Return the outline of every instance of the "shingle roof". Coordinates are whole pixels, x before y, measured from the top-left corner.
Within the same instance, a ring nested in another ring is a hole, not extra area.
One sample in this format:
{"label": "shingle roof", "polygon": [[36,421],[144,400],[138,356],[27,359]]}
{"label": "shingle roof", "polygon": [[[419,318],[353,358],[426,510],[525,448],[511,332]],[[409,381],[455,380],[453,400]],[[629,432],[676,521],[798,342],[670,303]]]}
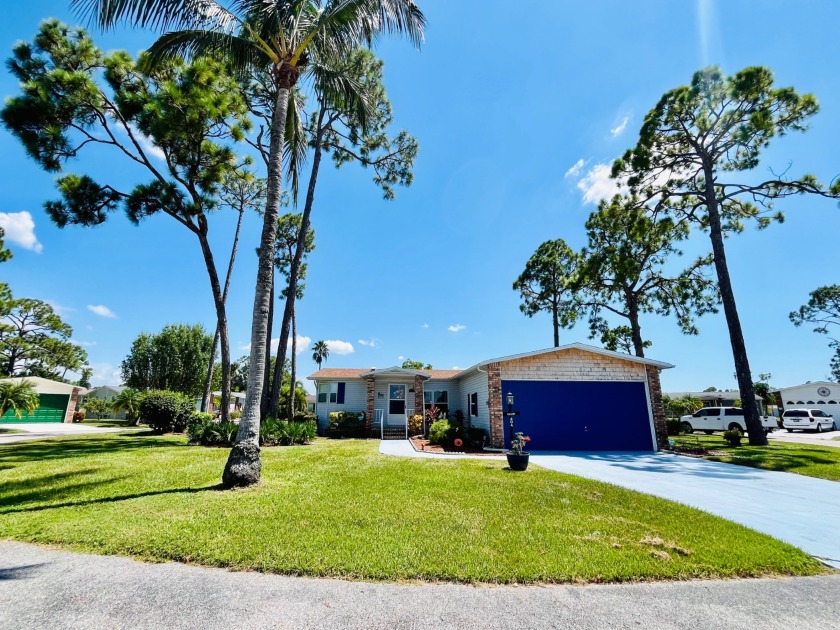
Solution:
{"label": "shingle roof", "polygon": [[[309,380],[319,380],[343,378],[360,378],[362,374],[370,372],[372,368],[323,368],[307,377]],[[453,370],[434,369],[430,370],[417,370],[431,379],[449,379],[454,377],[463,371],[458,369]]]}

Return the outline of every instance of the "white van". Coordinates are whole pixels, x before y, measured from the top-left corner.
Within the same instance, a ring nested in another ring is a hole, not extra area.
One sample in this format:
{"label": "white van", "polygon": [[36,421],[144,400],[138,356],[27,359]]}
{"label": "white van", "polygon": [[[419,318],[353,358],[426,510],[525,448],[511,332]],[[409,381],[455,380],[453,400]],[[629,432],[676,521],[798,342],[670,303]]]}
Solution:
{"label": "white van", "polygon": [[820,409],[789,409],[784,411],[782,418],[784,428],[789,432],[796,430],[805,430],[814,431],[818,433],[826,430],[830,431],[837,430],[833,416],[824,412]]}
{"label": "white van", "polygon": [[[739,429],[742,433],[746,431],[746,426],[743,409],[738,407],[708,407],[699,410],[691,415],[682,416],[680,419],[683,431],[689,433],[696,431],[702,431],[707,434],[711,434],[716,431],[724,431],[728,429]],[[760,416],[761,423],[766,434],[779,427],[774,416]]]}

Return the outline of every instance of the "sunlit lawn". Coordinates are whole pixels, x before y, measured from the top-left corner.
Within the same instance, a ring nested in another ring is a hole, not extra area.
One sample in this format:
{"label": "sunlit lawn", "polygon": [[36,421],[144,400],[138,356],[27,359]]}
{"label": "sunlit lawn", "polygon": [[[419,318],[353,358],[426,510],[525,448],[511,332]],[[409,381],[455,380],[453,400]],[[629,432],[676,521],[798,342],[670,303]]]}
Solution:
{"label": "sunlit lawn", "polygon": [[698,443],[706,448],[724,454],[718,455],[707,455],[706,459],[770,470],[789,472],[836,481],[840,481],[840,448],[772,440],[767,446],[748,446],[745,437],[742,446],[732,447],[718,434],[708,436],[693,434],[693,435],[672,437],[677,445],[693,446]]}
{"label": "sunlit lawn", "polygon": [[574,582],[820,573],[823,567],[802,551],[728,521],[654,497],[532,466],[526,473],[512,473],[501,460],[421,460],[380,456],[377,441],[319,441],[309,446],[264,449],[263,484],[249,489],[225,491],[216,487],[228,451],[185,446],[184,438],[110,434],[22,443],[0,447],[0,538],[62,545],[80,550],[293,574],[391,580],[418,579],[481,582]]}

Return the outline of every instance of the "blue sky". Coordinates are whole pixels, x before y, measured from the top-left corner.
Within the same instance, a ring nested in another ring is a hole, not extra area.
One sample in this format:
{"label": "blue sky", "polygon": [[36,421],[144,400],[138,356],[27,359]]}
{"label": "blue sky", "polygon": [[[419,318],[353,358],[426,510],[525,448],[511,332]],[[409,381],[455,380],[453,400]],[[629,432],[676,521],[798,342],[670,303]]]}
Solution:
{"label": "blue sky", "polygon": [[[484,359],[551,346],[552,334],[548,316],[523,317],[511,285],[538,244],[560,237],[577,249],[584,244],[584,223],[598,195],[610,192],[603,166],[634,144],[643,116],[666,90],[687,83],[695,70],[714,62],[730,73],[752,64],[772,67],[780,84],[815,93],[822,106],[808,133],[778,139],[765,154],[762,168],[814,173],[825,182],[840,173],[836,142],[840,134],[840,84],[836,81],[840,4],[826,0],[803,3],[735,1],[539,2],[493,2],[473,3],[427,0],[419,2],[430,22],[421,52],[398,40],[382,40],[378,45],[397,122],[420,140],[414,185],[385,202],[365,170],[323,168],[313,214],[317,248],[311,258],[305,299],[299,304],[299,333],[306,341],[331,340],[329,367],[387,367],[409,357],[443,368],[466,367]],[[119,382],[118,366],[136,335],[174,322],[215,324],[209,285],[195,238],[167,217],[156,217],[135,228],[120,214],[98,228],[56,228],[41,209],[44,201],[55,197],[52,175],[42,173],[7,132],[0,130],[0,218],[15,258],[0,268],[16,295],[50,300],[74,329],[74,339],[87,347],[97,384]],[[788,220],[761,232],[751,228],[727,241],[729,263],[754,375],[770,371],[774,385],[785,386],[826,377],[831,353],[824,337],[790,323],[787,316],[817,286],[838,282],[836,260],[840,210],[831,199],[794,199],[778,204]],[[647,354],[678,366],[662,374],[665,391],[734,386],[733,365],[723,313],[701,318],[699,337],[683,337],[672,320],[653,316],[642,319],[643,334],[654,343]],[[232,356],[243,355],[249,340],[259,222],[255,215],[247,219],[228,304]],[[13,4],[0,25],[0,52],[7,58],[15,40],[32,38],[41,19],[54,16],[76,24],[67,0]],[[102,48],[138,51],[154,40],[151,33],[122,31],[95,38]],[[211,220],[217,257],[226,259],[235,218],[221,212]],[[70,165],[70,171],[130,178],[118,163],[101,157]],[[708,251],[708,236],[698,233],[687,246],[687,256]],[[561,333],[561,343],[586,340],[586,326]],[[0,71],[0,94],[15,94],[16,80]],[[301,374],[316,370],[309,351],[299,354]]]}

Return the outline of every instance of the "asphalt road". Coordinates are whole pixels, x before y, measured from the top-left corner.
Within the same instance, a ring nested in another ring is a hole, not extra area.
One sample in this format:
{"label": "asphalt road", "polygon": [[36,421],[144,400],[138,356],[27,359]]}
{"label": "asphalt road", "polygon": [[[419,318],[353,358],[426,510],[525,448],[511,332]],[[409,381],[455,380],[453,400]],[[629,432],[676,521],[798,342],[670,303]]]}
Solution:
{"label": "asphalt road", "polygon": [[625,628],[666,629],[824,629],[836,627],[840,616],[840,574],[809,578],[682,582],[622,585],[502,587],[441,584],[394,584],[299,578],[202,568],[178,564],[147,564],[124,558],[77,554],[18,543],[0,542],[0,628],[222,628],[379,628],[383,629],[468,628],[567,628],[586,629]]}

